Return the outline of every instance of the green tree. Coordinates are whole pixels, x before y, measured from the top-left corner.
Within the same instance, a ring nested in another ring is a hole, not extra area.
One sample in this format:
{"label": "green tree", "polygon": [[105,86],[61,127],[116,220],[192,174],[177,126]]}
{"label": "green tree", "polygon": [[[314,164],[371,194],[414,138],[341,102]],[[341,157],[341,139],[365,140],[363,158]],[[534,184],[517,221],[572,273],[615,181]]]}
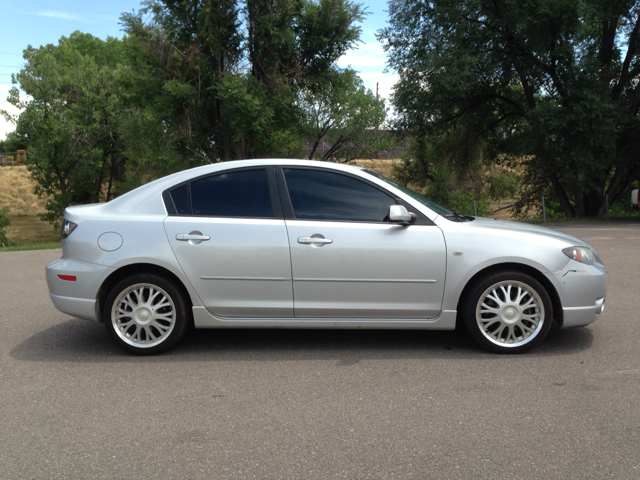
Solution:
{"label": "green tree", "polygon": [[[606,193],[614,201],[640,173],[638,154],[640,143],[640,59],[639,55],[640,1],[568,0],[534,0],[523,2],[504,0],[438,0],[429,2],[413,0],[390,0],[390,26],[378,33],[389,54],[389,65],[401,75],[393,99],[398,115],[398,124],[424,144],[431,138],[454,138],[456,147],[447,150],[453,163],[462,166],[489,159],[518,159],[526,170],[524,197],[552,191],[567,217],[603,215]],[[421,171],[428,174],[433,158],[426,149],[420,149],[414,161],[422,164]]]}
{"label": "green tree", "polygon": [[333,69],[312,85],[309,81],[306,88],[300,90],[300,103],[307,117],[306,124],[307,137],[311,142],[311,149],[308,155],[309,160],[315,158],[318,147],[325,137],[332,147],[319,157],[323,160],[336,159],[345,162],[358,158],[377,156],[377,152],[381,147],[380,143],[385,138],[376,136],[376,130],[384,123],[386,116],[384,100],[377,99],[370,90],[365,89],[363,82],[354,70],[348,69]]}
{"label": "green tree", "polygon": [[[242,4],[235,0],[149,0],[139,14],[125,14],[122,18],[127,32],[138,37],[160,36],[176,51],[189,60],[183,64],[183,78],[199,95],[199,110],[204,121],[192,125],[206,141],[201,148],[209,158],[223,160],[276,156],[298,156],[302,153],[305,116],[298,103],[300,89],[328,74],[335,65],[335,61],[358,41],[360,29],[357,25],[364,15],[361,5],[344,0],[247,0]],[[240,24],[241,14],[246,21],[246,33]],[[198,75],[185,74],[190,69],[197,71]],[[151,13],[150,20],[142,21]]]}
{"label": "green tree", "polygon": [[[15,131],[7,133],[5,140],[0,141],[0,152],[15,152],[18,150],[23,150],[27,148],[26,140],[17,135]],[[12,123],[16,123],[16,118],[12,116],[5,112],[1,112],[5,118],[7,120]]]}
{"label": "green tree", "polygon": [[225,102],[216,96],[216,86],[228,74],[235,70],[242,58],[239,7],[236,0],[167,0],[161,1],[145,0],[139,13],[124,13],[121,17],[122,24],[126,32],[142,40],[141,44],[158,67],[156,75],[163,75],[165,70],[185,94],[191,87],[191,100],[183,96],[183,101],[190,103],[187,114],[190,119],[188,127],[197,144],[194,152],[211,161],[232,159],[228,122]]}

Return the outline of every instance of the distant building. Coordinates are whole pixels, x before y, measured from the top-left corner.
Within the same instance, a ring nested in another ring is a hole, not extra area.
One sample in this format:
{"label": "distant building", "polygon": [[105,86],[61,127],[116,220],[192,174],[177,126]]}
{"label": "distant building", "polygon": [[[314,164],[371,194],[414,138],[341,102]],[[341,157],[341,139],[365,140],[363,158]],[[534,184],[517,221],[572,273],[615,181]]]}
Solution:
{"label": "distant building", "polygon": [[25,150],[19,150],[16,152],[0,152],[0,166],[10,166],[21,165],[25,163],[27,155]]}

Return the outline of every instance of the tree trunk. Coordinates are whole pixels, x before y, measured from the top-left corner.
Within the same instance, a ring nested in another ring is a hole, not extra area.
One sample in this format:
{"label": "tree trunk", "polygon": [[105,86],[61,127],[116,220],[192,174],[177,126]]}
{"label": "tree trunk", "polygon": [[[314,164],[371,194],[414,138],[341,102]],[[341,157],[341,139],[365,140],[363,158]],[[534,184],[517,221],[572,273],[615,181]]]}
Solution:
{"label": "tree trunk", "polygon": [[549,176],[553,186],[557,199],[567,218],[576,218],[576,212],[571,204],[567,195],[556,174],[552,172]]}

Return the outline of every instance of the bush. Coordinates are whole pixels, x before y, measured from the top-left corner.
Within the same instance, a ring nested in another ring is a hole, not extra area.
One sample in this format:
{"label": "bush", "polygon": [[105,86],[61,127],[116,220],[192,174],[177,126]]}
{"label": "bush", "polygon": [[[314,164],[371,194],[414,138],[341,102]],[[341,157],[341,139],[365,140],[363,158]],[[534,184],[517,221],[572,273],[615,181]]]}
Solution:
{"label": "bush", "polygon": [[8,215],[8,209],[0,209],[0,247],[10,246],[16,244],[8,239],[7,240],[5,228],[10,225],[11,221]]}
{"label": "bush", "polygon": [[475,183],[470,182],[466,185],[461,185],[457,184],[455,177],[450,171],[444,168],[438,168],[434,170],[434,178],[428,185],[425,192],[425,196],[451,210],[470,215],[474,214],[473,204],[474,198],[476,201],[476,208],[478,216],[485,216],[491,213],[489,201],[483,200],[480,198],[492,197],[486,185],[490,185],[492,177],[486,175]]}
{"label": "bush", "polygon": [[[471,193],[464,194],[461,190],[456,190],[450,194],[446,207],[452,210],[469,215],[474,215],[474,210],[473,205],[474,195]],[[481,217],[485,216],[490,213],[490,203],[476,199],[476,205],[477,215]]]}
{"label": "bush", "polygon": [[423,194],[428,198],[445,207],[465,214],[474,215],[473,200],[475,199],[478,216],[491,215],[490,202],[514,197],[521,185],[521,177],[511,168],[502,164],[483,149],[479,148],[472,152],[460,153],[460,143],[457,137],[449,135],[440,136],[414,136],[409,142],[408,148],[402,153],[402,163],[395,166],[394,175],[397,181]]}

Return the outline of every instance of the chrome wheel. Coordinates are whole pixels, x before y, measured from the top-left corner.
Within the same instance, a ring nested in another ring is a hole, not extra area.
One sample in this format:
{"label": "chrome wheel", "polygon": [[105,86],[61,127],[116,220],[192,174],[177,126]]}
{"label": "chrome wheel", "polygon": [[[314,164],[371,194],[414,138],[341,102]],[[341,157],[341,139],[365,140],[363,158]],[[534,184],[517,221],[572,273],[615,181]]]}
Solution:
{"label": "chrome wheel", "polygon": [[120,292],[113,302],[111,310],[111,321],[113,328],[118,337],[127,344],[139,348],[151,348],[164,342],[171,334],[176,324],[176,307],[172,298],[165,290],[155,285],[147,283],[137,283],[126,288]]}
{"label": "chrome wheel", "polygon": [[477,302],[475,314],[475,320],[480,331],[485,338],[494,344],[502,347],[513,348],[521,347],[537,337],[545,324],[545,311],[544,302],[534,288],[522,282],[511,280],[494,283],[482,293]]}

